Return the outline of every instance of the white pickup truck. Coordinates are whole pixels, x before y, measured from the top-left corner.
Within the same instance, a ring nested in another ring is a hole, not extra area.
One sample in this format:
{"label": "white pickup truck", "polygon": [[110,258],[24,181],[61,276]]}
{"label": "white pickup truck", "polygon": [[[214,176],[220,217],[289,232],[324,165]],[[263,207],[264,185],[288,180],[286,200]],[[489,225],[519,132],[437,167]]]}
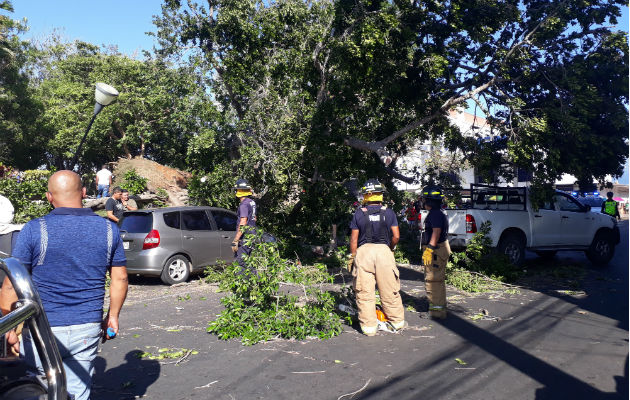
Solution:
{"label": "white pickup truck", "polygon": [[[452,248],[462,248],[466,246],[479,227],[488,220],[491,224],[490,238],[494,247],[500,252],[507,255],[513,265],[521,265],[524,261],[526,249],[545,257],[552,257],[558,251],[584,251],[591,262],[596,265],[606,265],[614,255],[614,249],[620,240],[619,230],[615,219],[607,215],[590,211],[590,207],[584,205],[568,194],[556,190],[552,200],[533,208],[530,202],[528,189],[517,187],[500,187],[477,184],[472,184],[471,189],[471,199],[470,208],[460,209],[445,209],[449,223],[449,242]],[[426,209],[422,214],[423,219],[426,215]]]}

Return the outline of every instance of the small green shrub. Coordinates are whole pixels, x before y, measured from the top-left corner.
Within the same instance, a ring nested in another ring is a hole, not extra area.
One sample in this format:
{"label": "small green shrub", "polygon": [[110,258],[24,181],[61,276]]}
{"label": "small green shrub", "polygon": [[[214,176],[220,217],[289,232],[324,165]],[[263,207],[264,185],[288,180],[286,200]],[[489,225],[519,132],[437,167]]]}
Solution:
{"label": "small green shrub", "polygon": [[[248,236],[245,242],[254,248],[250,256],[244,258],[248,270],[242,271],[237,262],[218,269],[210,269],[209,279],[218,279],[220,283],[220,290],[231,292],[221,300],[226,309],[215,320],[210,322],[207,331],[225,340],[240,337],[243,345],[251,345],[277,337],[303,339],[308,337],[329,338],[337,335],[342,331],[341,320],[335,312],[335,297],[322,288],[322,284],[333,281],[323,264],[305,268],[294,262],[281,257],[276,243],[261,243],[260,234]],[[297,290],[295,295],[280,290],[280,284],[292,283]]]}
{"label": "small green shrub", "polygon": [[144,193],[147,189],[147,179],[141,176],[137,173],[135,169],[131,169],[125,172],[121,186],[122,188],[127,189],[130,193],[135,194],[139,194]]}
{"label": "small green shrub", "polygon": [[53,171],[43,170],[29,170],[21,172],[18,176],[6,176],[0,179],[0,194],[8,198],[11,202],[14,208],[14,223],[24,223],[47,214],[52,210],[52,205],[46,200],[47,185],[48,179],[51,175]]}

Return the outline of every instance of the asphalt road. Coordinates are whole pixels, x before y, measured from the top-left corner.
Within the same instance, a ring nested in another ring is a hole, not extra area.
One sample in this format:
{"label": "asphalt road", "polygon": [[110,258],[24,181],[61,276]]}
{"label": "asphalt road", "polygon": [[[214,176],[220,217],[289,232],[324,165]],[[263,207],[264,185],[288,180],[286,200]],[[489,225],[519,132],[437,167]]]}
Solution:
{"label": "asphalt road", "polygon": [[[164,287],[157,281],[144,281],[134,284],[121,318],[121,333],[118,338],[105,344],[97,360],[97,369],[93,399],[145,398],[156,399],[431,399],[628,399],[628,224],[626,220],[621,226],[622,239],[612,263],[602,271],[589,267],[566,270],[582,271],[571,288],[559,287],[553,280],[534,283],[517,291],[468,296],[449,289],[449,317],[443,323],[424,319],[416,311],[405,314],[410,327],[401,334],[381,334],[371,339],[346,326],[343,334],[330,340],[276,341],[245,347],[238,341],[222,341],[204,331],[207,324],[222,308],[215,286],[195,283],[173,288]],[[421,273],[412,268],[401,268],[403,291],[407,298],[421,299],[424,294]],[[183,349],[196,350],[187,356],[155,360],[136,357],[140,351],[158,355],[160,350],[176,351]],[[582,253],[564,253],[549,262],[564,265],[589,265]],[[540,261],[531,257],[530,268],[546,268],[536,264]]]}

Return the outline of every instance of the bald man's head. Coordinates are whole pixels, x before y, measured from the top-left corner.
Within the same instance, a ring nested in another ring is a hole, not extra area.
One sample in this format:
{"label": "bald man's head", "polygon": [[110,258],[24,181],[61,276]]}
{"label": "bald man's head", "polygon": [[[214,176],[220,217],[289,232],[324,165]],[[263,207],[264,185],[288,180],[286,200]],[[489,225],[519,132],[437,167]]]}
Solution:
{"label": "bald man's head", "polygon": [[47,199],[52,203],[54,207],[63,207],[82,208],[82,200],[84,193],[81,180],[78,174],[68,170],[62,170],[55,173],[49,178],[48,187]]}

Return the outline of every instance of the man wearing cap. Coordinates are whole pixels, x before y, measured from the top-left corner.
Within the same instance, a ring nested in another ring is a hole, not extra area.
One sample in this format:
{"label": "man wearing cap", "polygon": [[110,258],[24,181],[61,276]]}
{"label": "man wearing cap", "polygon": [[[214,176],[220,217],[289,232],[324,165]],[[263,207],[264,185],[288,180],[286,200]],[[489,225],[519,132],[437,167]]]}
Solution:
{"label": "man wearing cap", "polygon": [[429,212],[424,221],[424,228],[421,239],[422,251],[422,259],[425,270],[425,286],[429,303],[429,311],[431,318],[438,319],[446,318],[447,313],[446,306],[446,298],[445,275],[446,267],[451,251],[447,238],[448,230],[448,220],[445,214],[441,210],[443,194],[439,186],[430,185],[423,189],[421,196],[424,206]]}
{"label": "man wearing cap", "polygon": [[250,197],[253,193],[250,184],[244,179],[238,179],[234,188],[236,196],[240,202],[237,212],[237,219],[236,234],[232,243],[232,248],[243,273],[246,267],[243,259],[244,255],[251,255],[252,248],[243,242],[249,231],[255,230],[256,224],[256,202]]}
{"label": "man wearing cap", "polygon": [[383,311],[387,319],[395,330],[401,329],[405,326],[404,310],[400,293],[400,286],[399,273],[395,260],[393,252],[400,236],[395,212],[382,204],[384,188],[378,181],[371,179],[366,182],[361,191],[366,205],[357,209],[351,222],[350,255],[348,266],[353,275],[353,287],[355,291],[360,325],[363,333],[368,336],[374,336],[378,329],[375,301],[375,285],[378,286]]}

